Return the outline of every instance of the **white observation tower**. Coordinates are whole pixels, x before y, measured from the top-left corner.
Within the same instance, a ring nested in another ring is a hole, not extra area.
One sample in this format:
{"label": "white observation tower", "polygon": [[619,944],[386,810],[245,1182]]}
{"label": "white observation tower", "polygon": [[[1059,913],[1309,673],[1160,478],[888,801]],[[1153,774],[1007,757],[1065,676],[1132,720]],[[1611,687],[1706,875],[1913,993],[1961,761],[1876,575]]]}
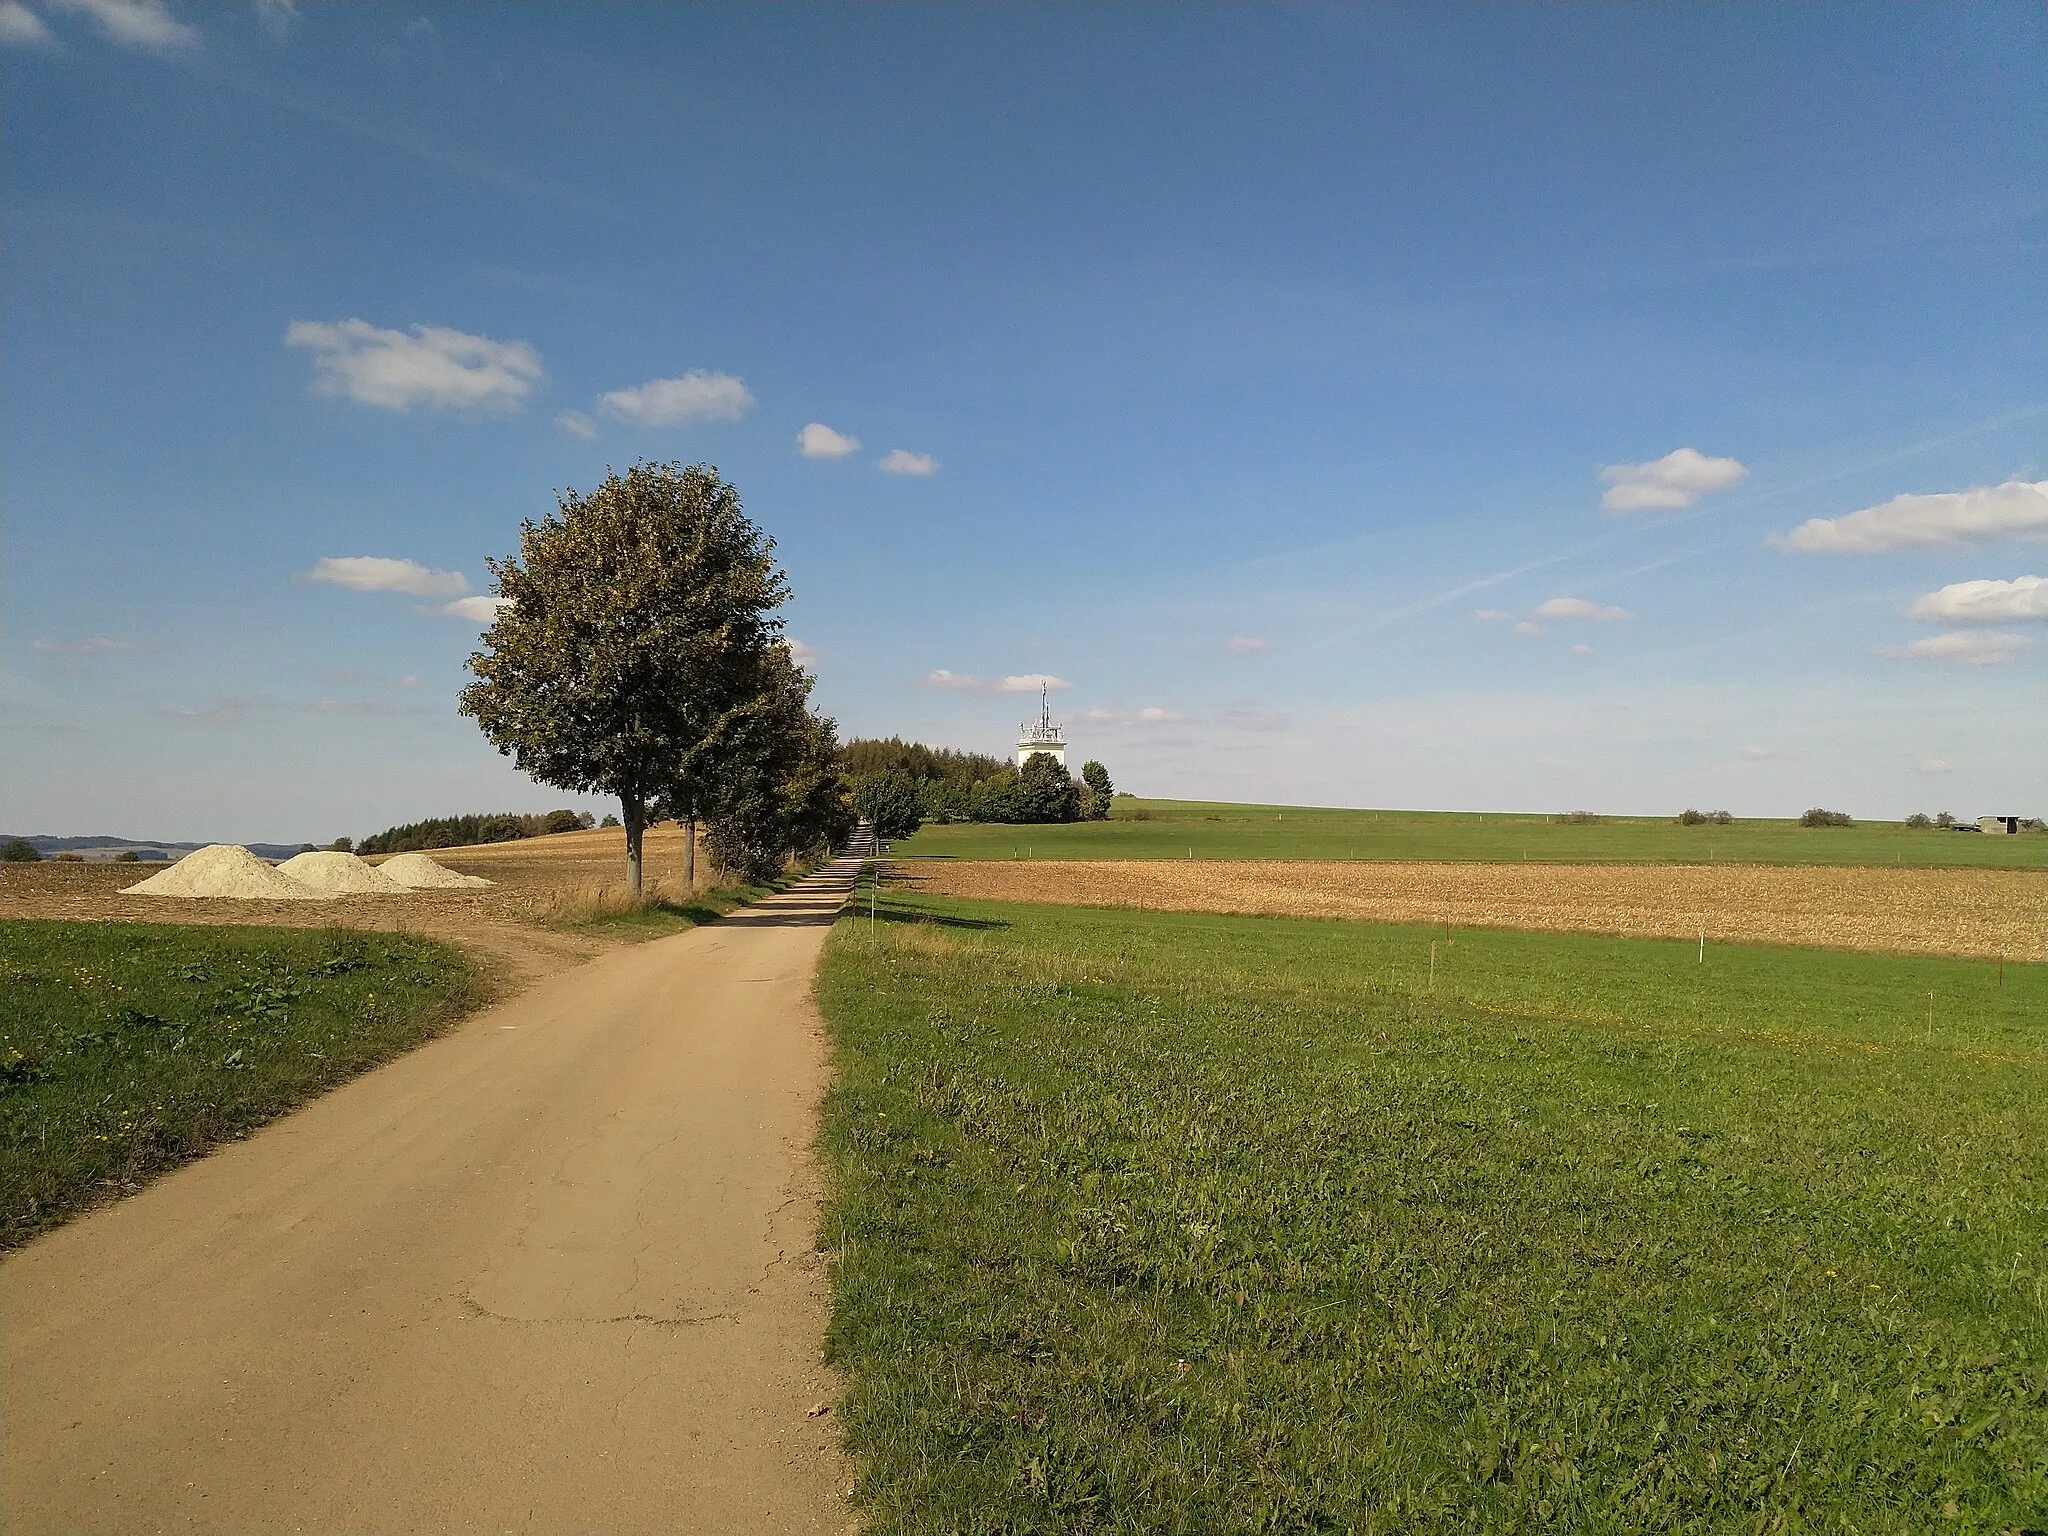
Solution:
{"label": "white observation tower", "polygon": [[1017,745],[1017,762],[1020,769],[1033,754],[1042,753],[1052,756],[1063,771],[1066,766],[1065,752],[1066,748],[1061,726],[1050,719],[1048,685],[1041,685],[1041,713],[1037,722],[1022,724]]}

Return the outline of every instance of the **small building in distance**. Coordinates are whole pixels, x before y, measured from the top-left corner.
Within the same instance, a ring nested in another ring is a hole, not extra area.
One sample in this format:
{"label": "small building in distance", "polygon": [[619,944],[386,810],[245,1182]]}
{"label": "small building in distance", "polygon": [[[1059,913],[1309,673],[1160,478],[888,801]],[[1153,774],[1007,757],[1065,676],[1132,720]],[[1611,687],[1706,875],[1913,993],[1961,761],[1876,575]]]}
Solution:
{"label": "small building in distance", "polygon": [[2020,830],[2021,817],[2016,816],[1980,816],[1977,820],[1978,829],[1986,833],[1996,833],[2017,834]]}
{"label": "small building in distance", "polygon": [[1041,685],[1041,714],[1037,722],[1022,724],[1017,745],[1017,764],[1021,769],[1032,755],[1042,753],[1052,756],[1064,771],[1066,764],[1066,748],[1062,726],[1050,720],[1048,685]]}

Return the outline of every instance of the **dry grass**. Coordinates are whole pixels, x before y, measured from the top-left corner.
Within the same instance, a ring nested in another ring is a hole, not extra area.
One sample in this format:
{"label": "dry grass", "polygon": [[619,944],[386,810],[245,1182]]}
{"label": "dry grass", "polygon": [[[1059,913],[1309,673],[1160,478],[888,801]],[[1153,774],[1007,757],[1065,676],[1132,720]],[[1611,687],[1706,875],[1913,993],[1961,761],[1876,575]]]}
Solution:
{"label": "dry grass", "polygon": [[2030,871],[1743,866],[1582,866],[1452,863],[1342,863],[1287,861],[1033,861],[898,864],[896,877],[921,889],[960,897],[1059,904],[1550,930],[1767,943],[2038,961],[2048,958],[2048,875]]}

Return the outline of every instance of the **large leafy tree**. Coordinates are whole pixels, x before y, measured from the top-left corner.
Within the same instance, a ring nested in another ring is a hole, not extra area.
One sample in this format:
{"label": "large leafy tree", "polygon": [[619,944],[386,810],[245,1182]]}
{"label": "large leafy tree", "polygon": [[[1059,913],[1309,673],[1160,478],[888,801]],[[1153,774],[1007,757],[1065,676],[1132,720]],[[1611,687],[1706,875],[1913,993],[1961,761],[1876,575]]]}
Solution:
{"label": "large leafy tree", "polygon": [[708,818],[708,847],[722,869],[760,884],[780,873],[789,854],[817,854],[847,835],[853,819],[839,765],[839,750],[834,723],[810,711],[807,700],[813,681],[780,645],[764,653],[751,700],[732,716],[724,745],[710,771],[691,786],[697,808]]}
{"label": "large leafy tree", "polygon": [[1112,782],[1104,765],[1096,760],[1090,760],[1083,764],[1081,776],[1087,791],[1085,811],[1086,819],[1098,820],[1107,819],[1114,791]]}
{"label": "large leafy tree", "polygon": [[776,610],[790,595],[771,541],[744,514],[737,491],[708,466],[640,462],[623,474],[611,473],[590,493],[560,492],[557,514],[522,524],[520,555],[490,562],[502,607],[468,664],[477,679],[462,691],[461,708],[529,776],[560,788],[617,796],[627,840],[628,883],[637,896],[642,885],[642,841],[651,805],[707,778],[756,699],[766,653],[783,649]]}
{"label": "large leafy tree", "polygon": [[869,821],[878,840],[887,841],[910,837],[918,831],[923,815],[923,802],[918,781],[905,772],[892,770],[868,775],[855,782],[854,804],[861,817]]}
{"label": "large leafy tree", "polygon": [[1063,823],[1077,820],[1080,812],[1080,792],[1066,771],[1050,753],[1036,752],[1030,755],[1020,770],[1014,794],[1017,821],[1025,823]]}

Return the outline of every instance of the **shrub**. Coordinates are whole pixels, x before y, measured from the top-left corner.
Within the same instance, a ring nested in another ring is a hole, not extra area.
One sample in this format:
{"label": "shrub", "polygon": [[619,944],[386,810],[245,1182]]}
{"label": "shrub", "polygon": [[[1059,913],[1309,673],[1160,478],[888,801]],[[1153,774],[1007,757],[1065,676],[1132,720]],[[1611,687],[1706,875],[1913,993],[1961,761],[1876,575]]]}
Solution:
{"label": "shrub", "polygon": [[330,846],[330,851],[347,852],[352,852],[354,847],[352,839],[346,836],[342,836],[335,839]]}
{"label": "shrub", "polygon": [[1712,819],[1709,814],[1689,807],[1678,816],[1677,822],[1682,825],[1700,825],[1709,823]]}
{"label": "shrub", "polygon": [[0,843],[0,862],[15,863],[38,862],[42,861],[42,854],[26,838],[14,837]]}
{"label": "shrub", "polygon": [[139,854],[135,849],[126,849],[116,856],[115,862],[128,863],[135,863],[140,861]]}
{"label": "shrub", "polygon": [[1578,825],[1599,824],[1604,819],[1591,811],[1576,810],[1567,814],[1563,819],[1567,824]]}
{"label": "shrub", "polygon": [[1853,818],[1846,812],[1832,811],[1817,807],[1808,809],[1799,819],[1799,824],[1803,827],[1845,827],[1853,825]]}
{"label": "shrub", "polygon": [[609,829],[616,829],[622,825],[618,817],[614,814],[606,814],[599,823],[600,828]]}
{"label": "shrub", "polygon": [[1934,826],[1933,819],[1924,813],[1916,812],[1906,818],[1905,823],[1906,827],[1918,829],[1927,828]]}
{"label": "shrub", "polygon": [[1935,821],[1936,826],[1945,829],[1953,828],[1956,824],[1956,819],[1953,814],[1946,810],[1937,814]]}

